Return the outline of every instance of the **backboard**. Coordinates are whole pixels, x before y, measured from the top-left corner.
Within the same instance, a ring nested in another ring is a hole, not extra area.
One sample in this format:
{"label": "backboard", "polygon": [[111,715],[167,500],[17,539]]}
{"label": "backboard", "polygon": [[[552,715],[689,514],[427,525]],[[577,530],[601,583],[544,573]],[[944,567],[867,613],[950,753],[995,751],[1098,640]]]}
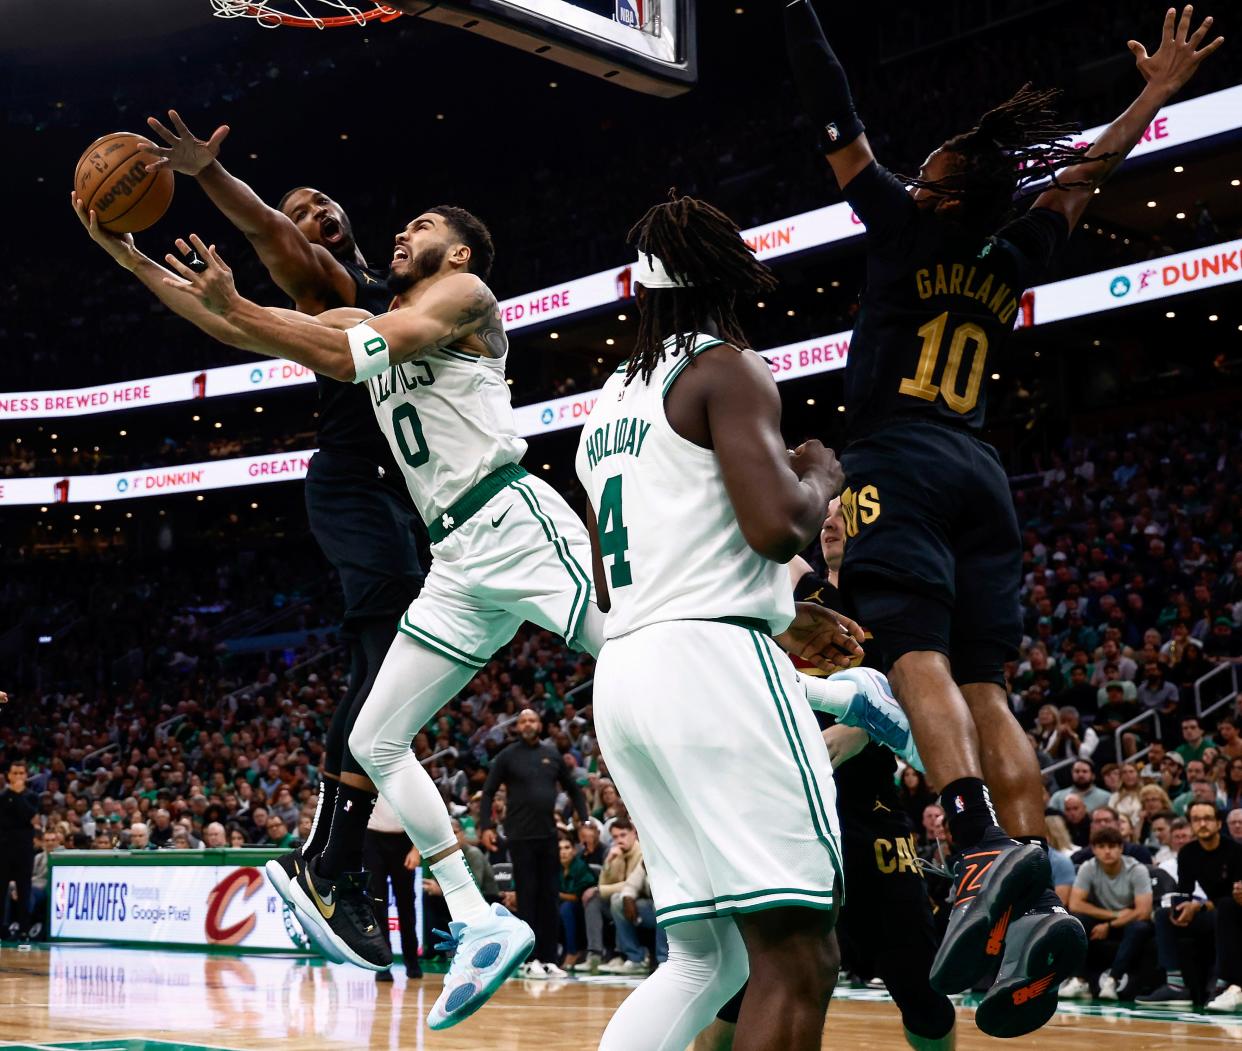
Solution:
{"label": "backboard", "polygon": [[473,32],[641,92],[665,96],[681,94],[693,86],[697,76],[694,0],[453,0],[437,4],[426,0],[385,0],[404,12]]}

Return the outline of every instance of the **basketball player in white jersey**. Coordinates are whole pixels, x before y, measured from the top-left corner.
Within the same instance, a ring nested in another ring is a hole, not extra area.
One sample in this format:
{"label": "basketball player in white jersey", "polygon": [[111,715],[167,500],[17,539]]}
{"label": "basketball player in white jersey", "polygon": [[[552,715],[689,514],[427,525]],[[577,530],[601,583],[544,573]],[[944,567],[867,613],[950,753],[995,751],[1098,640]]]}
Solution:
{"label": "basketball player in white jersey", "polygon": [[780,401],[768,364],[746,346],[732,307],[736,296],[763,292],[776,281],[754,258],[731,220],[702,202],[684,197],[651,209],[630,235],[638,246],[640,328],[634,357],[606,383],[582,434],[575,466],[590,499],[596,590],[609,609],[595,683],[595,717],[601,748],[640,834],[660,925],[667,929],[670,957],[613,1015],[600,1051],[682,1051],[750,975],[734,1046],[740,1051],[818,1049],[839,960],[833,927],[840,896],[841,854],[831,766],[812,709],[802,701],[798,677],[773,640],[796,615],[785,565],[818,534],[826,504],[842,483],[836,458],[816,441],[788,453],[780,431]]}
{"label": "basketball player in white jersey", "polygon": [[[594,601],[588,570],[589,544],[581,522],[551,488],[519,467],[526,444],[516,433],[504,371],[508,345],[493,295],[484,282],[492,255],[491,238],[477,218],[445,207],[421,214],[398,233],[389,275],[395,297],[391,311],[378,317],[357,308],[336,308],[313,317],[256,305],[237,294],[228,266],[196,236],[189,240],[206,267],[198,274],[170,254],[170,288],[195,300],[215,316],[210,325],[197,315],[189,319],[231,344],[286,358],[333,378],[369,384],[374,411],[432,539],[433,565],[420,595],[405,616],[349,738],[350,750],[393,808],[442,887],[453,918],[450,940],[457,949],[443,991],[428,1017],[431,1028],[445,1028],[472,1014],[528,955],[534,943],[531,928],[499,906],[487,906],[473,882],[434,784],[409,750],[414,735],[527,620],[560,634],[573,646],[598,653],[602,616]],[[311,862],[292,886],[300,908],[316,911],[330,924],[337,903],[334,883],[319,878]]]}
{"label": "basketball player in white jersey", "polygon": [[[435,786],[409,750],[413,736],[527,620],[562,634],[570,644],[596,654],[602,641],[602,614],[594,600],[588,571],[589,543],[581,523],[553,490],[518,465],[527,444],[517,436],[503,370],[508,347],[494,297],[484,282],[493,251],[485,226],[461,209],[437,208],[418,216],[397,237],[388,281],[395,295],[392,310],[378,317],[357,308],[338,308],[313,316],[257,305],[238,295],[230,271],[214,250],[195,237],[178,245],[184,254],[192,246],[205,265],[199,274],[170,254],[160,296],[170,308],[229,345],[292,360],[332,378],[369,384],[374,412],[432,537],[434,561],[422,592],[405,616],[349,738],[351,752],[390,802],[445,893],[456,950],[443,992],[428,1016],[432,1028],[445,1028],[472,1014],[525,958],[533,942],[531,929],[498,906],[488,907],[473,883]],[[858,646],[834,621],[810,610],[787,631],[786,644],[826,668],[849,660]],[[299,908],[320,919],[325,936],[357,937],[356,927],[339,923],[336,886],[307,865],[291,887]]]}

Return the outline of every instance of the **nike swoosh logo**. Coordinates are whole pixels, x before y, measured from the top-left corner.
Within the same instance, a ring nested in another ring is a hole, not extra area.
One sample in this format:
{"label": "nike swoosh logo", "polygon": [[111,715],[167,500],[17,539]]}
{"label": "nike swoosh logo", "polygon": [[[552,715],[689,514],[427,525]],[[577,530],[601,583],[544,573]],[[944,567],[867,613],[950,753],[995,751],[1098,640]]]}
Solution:
{"label": "nike swoosh logo", "polygon": [[491,523],[494,528],[498,528],[512,508],[512,504],[497,518],[493,518]]}
{"label": "nike swoosh logo", "polygon": [[308,872],[304,883],[309,890],[312,899],[319,911],[325,919],[331,919],[335,911],[334,891],[325,898],[321,898]]}

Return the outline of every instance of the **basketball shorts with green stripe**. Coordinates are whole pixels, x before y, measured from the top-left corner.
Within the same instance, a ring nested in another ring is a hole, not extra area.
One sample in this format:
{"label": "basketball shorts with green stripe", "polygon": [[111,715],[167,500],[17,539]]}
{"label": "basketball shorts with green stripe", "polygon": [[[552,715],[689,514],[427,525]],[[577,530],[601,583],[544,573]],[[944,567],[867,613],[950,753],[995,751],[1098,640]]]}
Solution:
{"label": "basketball shorts with green stripe", "polygon": [[428,647],[467,666],[482,668],[496,650],[511,640],[522,622],[529,621],[558,634],[577,649],[598,653],[601,615],[595,605],[590,574],[591,554],[585,527],[560,496],[540,479],[524,474],[501,489],[464,523],[456,523],[449,534],[431,547],[433,561],[421,592],[400,620],[399,631]]}
{"label": "basketball shorts with green stripe", "polygon": [[660,925],[786,906],[832,909],[841,899],[841,851],[833,775],[817,722],[786,656],[766,633],[718,621],[672,621],[649,625],[606,642],[596,668],[593,715],[611,776],[637,828]]}

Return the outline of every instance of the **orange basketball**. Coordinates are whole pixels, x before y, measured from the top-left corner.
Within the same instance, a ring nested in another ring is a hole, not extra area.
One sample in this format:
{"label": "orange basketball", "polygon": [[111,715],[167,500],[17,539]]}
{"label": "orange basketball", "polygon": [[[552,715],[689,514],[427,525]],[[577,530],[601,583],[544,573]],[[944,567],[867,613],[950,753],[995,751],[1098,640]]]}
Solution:
{"label": "orange basketball", "polygon": [[76,166],[74,181],[76,191],[88,212],[94,208],[101,227],[113,233],[131,233],[148,229],[166,213],[173,195],[174,176],[168,168],[151,173],[144,167],[158,158],[137,146],[142,137],[128,132],[118,132],[100,137],[83,153]]}

